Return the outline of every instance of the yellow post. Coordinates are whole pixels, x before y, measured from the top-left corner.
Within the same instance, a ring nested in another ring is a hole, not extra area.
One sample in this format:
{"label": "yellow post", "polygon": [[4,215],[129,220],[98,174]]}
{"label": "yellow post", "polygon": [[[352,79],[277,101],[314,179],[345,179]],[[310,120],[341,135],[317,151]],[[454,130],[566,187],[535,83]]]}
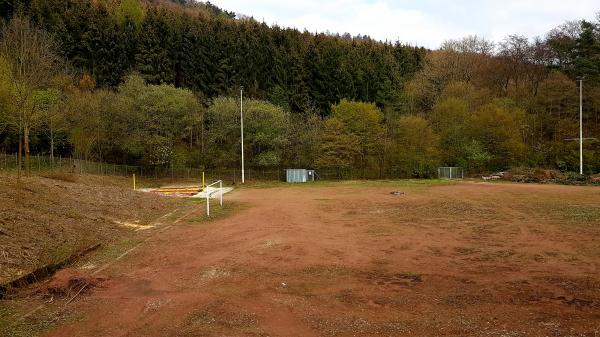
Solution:
{"label": "yellow post", "polygon": [[202,189],[204,189],[205,185],[205,175],[203,171],[202,173]]}
{"label": "yellow post", "polygon": [[134,173],[133,175],[133,189],[135,192],[136,188],[136,177]]}

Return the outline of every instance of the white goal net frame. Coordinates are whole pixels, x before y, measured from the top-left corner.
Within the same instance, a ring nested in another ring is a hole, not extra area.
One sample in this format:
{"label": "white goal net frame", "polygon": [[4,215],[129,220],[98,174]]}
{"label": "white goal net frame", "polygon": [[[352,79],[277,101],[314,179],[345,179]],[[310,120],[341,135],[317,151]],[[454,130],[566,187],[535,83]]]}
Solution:
{"label": "white goal net frame", "polygon": [[438,170],[438,178],[441,179],[463,179],[464,177],[464,171],[462,167],[439,167]]}
{"label": "white goal net frame", "polygon": [[[219,193],[219,202],[221,209],[223,206],[223,186],[222,179],[218,181],[213,183],[209,185],[204,188],[204,192],[206,197],[206,213],[209,218],[210,216],[210,203],[211,195],[214,194]],[[213,188],[214,185],[215,187],[218,183],[219,187],[220,188]]]}

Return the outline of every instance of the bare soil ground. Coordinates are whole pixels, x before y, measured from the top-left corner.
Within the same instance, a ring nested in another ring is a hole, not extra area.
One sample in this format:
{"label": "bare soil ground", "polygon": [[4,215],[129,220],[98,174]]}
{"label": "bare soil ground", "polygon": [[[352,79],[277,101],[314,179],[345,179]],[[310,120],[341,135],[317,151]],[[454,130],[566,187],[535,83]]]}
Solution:
{"label": "bare soil ground", "polygon": [[123,178],[71,175],[63,173],[57,173],[42,177],[24,177],[19,185],[15,176],[0,176],[0,285],[13,280],[42,266],[58,262],[81,250],[96,244],[117,241],[132,231],[138,229],[157,217],[176,207],[181,201],[132,191],[129,179]]}
{"label": "bare soil ground", "polygon": [[[62,300],[55,300],[50,308],[64,310],[62,315],[36,317],[56,322],[47,336],[442,336],[598,336],[600,332],[600,189],[592,187],[467,183],[449,185],[402,182],[372,183],[241,189],[229,195],[225,202],[236,204],[237,211],[214,221],[204,221],[198,213],[150,239],[130,254],[97,275],[102,277],[94,288],[68,305]],[[391,195],[391,191],[402,191],[405,195]]]}

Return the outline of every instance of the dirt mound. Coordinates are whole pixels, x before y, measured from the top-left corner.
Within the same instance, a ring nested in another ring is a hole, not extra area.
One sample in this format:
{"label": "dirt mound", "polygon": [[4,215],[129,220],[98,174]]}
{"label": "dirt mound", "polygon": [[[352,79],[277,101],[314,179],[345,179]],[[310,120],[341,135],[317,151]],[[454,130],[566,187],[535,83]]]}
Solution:
{"label": "dirt mound", "polygon": [[100,285],[106,279],[96,278],[92,277],[80,271],[72,269],[65,269],[58,272],[43,286],[42,291],[45,294],[49,296],[61,298],[66,298],[70,299],[77,295],[81,295]]}

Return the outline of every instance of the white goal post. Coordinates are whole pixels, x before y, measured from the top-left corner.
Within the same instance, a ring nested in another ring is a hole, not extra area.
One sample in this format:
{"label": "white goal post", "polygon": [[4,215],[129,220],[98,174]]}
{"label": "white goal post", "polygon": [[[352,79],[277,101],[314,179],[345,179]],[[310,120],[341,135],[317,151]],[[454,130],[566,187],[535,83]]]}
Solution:
{"label": "white goal post", "polygon": [[[211,195],[215,193],[219,193],[220,205],[220,207],[223,207],[223,191],[222,180],[213,183],[209,185],[204,188],[204,192],[206,197],[206,204],[207,216],[210,216],[210,201]],[[218,190],[216,189],[210,190],[209,188],[216,185],[218,184],[219,186]]]}
{"label": "white goal post", "polygon": [[438,170],[438,178],[441,179],[463,179],[464,177],[464,171],[462,167],[439,167]]}

